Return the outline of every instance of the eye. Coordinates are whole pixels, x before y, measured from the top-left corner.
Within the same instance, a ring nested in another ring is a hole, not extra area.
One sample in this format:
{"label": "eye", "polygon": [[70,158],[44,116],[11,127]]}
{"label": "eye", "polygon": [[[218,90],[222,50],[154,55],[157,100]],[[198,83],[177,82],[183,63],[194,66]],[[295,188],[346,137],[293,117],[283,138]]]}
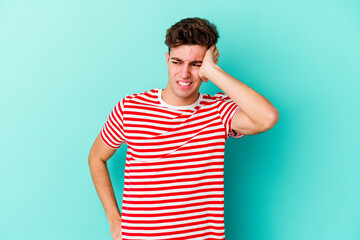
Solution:
{"label": "eye", "polygon": [[193,64],[193,66],[200,67],[201,67],[201,64]]}
{"label": "eye", "polygon": [[178,64],[179,63],[175,61],[171,62],[174,64]]}

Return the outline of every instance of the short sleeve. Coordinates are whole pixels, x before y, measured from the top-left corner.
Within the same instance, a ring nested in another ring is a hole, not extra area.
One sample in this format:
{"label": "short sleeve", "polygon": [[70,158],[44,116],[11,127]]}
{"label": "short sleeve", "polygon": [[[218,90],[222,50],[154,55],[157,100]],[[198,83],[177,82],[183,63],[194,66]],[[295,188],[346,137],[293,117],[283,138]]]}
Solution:
{"label": "short sleeve", "polygon": [[124,98],[118,102],[112,110],[107,119],[100,132],[101,139],[102,139],[105,144],[114,149],[118,149],[125,140],[124,125],[123,123],[124,119],[124,108],[125,98]]}
{"label": "short sleeve", "polygon": [[231,128],[232,121],[234,116],[236,112],[240,110],[240,109],[237,105],[230,97],[223,93],[220,92],[214,95],[214,96],[217,101],[218,101],[217,106],[220,117],[226,131],[227,138],[232,137],[236,138],[240,138],[244,136],[244,134],[237,133],[233,130]]}

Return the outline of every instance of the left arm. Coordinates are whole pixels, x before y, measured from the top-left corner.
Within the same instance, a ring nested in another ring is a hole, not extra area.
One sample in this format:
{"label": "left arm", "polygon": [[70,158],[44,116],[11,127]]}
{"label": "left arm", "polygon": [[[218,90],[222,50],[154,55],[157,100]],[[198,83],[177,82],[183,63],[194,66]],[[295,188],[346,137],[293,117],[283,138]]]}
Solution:
{"label": "left arm", "polygon": [[252,135],[260,133],[270,129],[278,122],[279,118],[278,110],[272,105],[270,101],[245,84],[228,74],[217,65],[218,62],[219,52],[214,44],[206,53],[202,65],[199,71],[200,78],[207,82],[209,79],[234,101],[240,109],[233,117],[232,125],[232,129],[238,133],[241,133],[245,135]]}

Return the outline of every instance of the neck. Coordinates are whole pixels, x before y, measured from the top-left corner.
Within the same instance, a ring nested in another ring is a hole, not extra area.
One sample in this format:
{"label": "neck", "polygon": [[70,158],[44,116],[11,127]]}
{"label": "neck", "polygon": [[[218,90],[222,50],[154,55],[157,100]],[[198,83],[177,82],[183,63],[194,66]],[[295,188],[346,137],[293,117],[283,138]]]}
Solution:
{"label": "neck", "polygon": [[194,104],[198,99],[200,95],[199,91],[196,95],[195,95],[187,97],[182,97],[184,98],[175,95],[175,94],[170,92],[168,88],[166,88],[162,90],[161,95],[162,98],[167,104],[175,106],[185,106]]}

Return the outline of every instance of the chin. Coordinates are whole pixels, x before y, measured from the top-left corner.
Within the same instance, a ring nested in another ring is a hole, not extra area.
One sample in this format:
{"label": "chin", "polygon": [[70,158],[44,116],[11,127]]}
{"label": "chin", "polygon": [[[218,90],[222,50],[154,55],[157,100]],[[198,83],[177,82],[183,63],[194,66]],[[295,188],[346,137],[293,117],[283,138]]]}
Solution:
{"label": "chin", "polygon": [[190,98],[194,96],[195,94],[197,97],[198,91],[194,90],[190,92],[177,91],[177,95],[182,98]]}

